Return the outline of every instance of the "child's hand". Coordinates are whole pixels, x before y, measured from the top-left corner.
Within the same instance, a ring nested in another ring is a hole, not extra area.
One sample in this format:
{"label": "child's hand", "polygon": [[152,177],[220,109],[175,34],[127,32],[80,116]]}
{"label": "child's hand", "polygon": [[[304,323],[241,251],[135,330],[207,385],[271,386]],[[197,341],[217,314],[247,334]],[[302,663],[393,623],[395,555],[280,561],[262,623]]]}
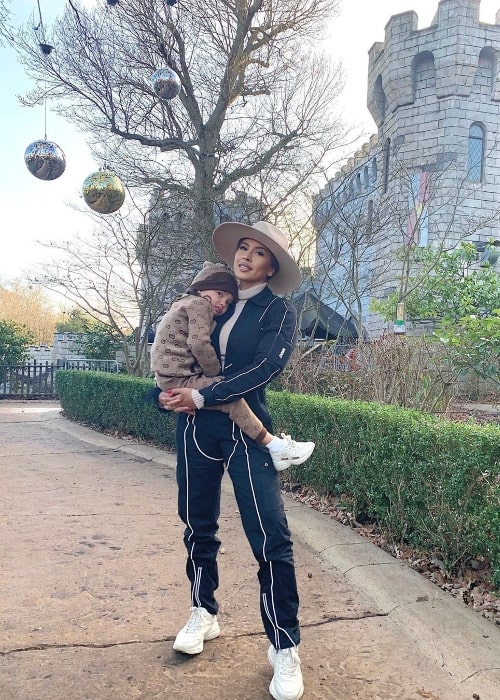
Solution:
{"label": "child's hand", "polygon": [[180,388],[176,389],[171,389],[160,394],[159,401],[164,408],[168,410],[172,410],[176,412],[184,412],[192,414],[192,412],[197,409],[192,399],[192,389],[184,388]]}

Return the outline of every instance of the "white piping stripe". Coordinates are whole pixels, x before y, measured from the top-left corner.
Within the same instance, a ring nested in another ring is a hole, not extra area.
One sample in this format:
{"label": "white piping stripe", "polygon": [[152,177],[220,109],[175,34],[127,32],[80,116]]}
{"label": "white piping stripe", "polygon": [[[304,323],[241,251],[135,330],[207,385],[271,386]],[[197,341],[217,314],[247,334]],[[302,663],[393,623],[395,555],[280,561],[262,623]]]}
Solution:
{"label": "white piping stripe", "polygon": [[[244,372],[242,372],[234,376],[230,381],[233,381],[253,372],[257,370],[268,361],[267,355],[258,365]],[[279,374],[280,370],[276,370],[271,376],[271,377],[247,389],[248,392],[270,382],[276,374]],[[281,331],[285,321],[288,310],[285,306],[284,312],[275,337],[278,337]],[[259,319],[261,321],[270,306],[277,301],[283,301],[279,298],[275,298],[266,308]],[[224,398],[222,401],[216,399],[219,403],[228,401],[226,400],[235,396],[240,396],[240,394],[235,393]],[[229,383],[223,379],[216,386]],[[216,388],[212,387],[212,391]]]}
{"label": "white piping stripe", "polygon": [[202,567],[198,567],[198,569],[195,569],[195,578],[193,586],[192,596],[193,600],[197,603],[197,607],[201,607],[201,601],[199,595],[200,586],[202,571]]}
{"label": "white piping stripe", "polygon": [[[224,461],[224,458],[215,458],[205,453],[200,447],[197,441],[196,434],[196,429],[195,420],[196,416],[189,417],[192,418],[193,428],[193,442],[198,450],[198,452],[204,456],[206,458],[210,460],[220,462]],[[186,462],[187,464],[187,459]]]}
{"label": "white piping stripe", "polygon": [[[264,310],[262,314],[259,319],[260,322],[270,307],[274,304],[279,302],[283,303],[283,300],[279,297],[274,297]],[[289,309],[285,305],[284,310],[284,317]]]}
{"label": "white piping stripe", "polygon": [[275,640],[273,645],[277,650],[279,647],[279,636],[277,628],[273,619],[271,616],[267,602],[267,597],[265,593],[262,596],[263,605],[266,615],[274,629],[274,634]]}
{"label": "white piping stripe", "polygon": [[279,637],[279,632],[281,632],[287,636],[293,646],[295,646],[295,642],[287,631],[278,624],[275,604],[274,601],[274,576],[272,562],[269,563],[271,579],[271,585],[270,589],[272,609],[273,611],[273,616],[271,617],[268,606],[268,602],[266,594],[263,594],[263,600],[266,613],[275,631],[275,638],[277,642],[274,646],[278,649]]}
{"label": "white piping stripe", "polygon": [[[255,385],[249,389],[247,390],[250,391],[254,390],[264,385],[267,385],[274,377],[276,375],[280,373],[280,370],[276,370],[276,372],[274,372],[265,380],[260,383]],[[234,396],[243,397],[244,399],[245,394],[238,394],[234,393],[236,394],[228,395],[222,402],[222,403],[227,402],[228,399],[234,397]],[[220,402],[222,401],[218,400],[220,404]]]}
{"label": "white piping stripe", "polygon": [[[187,454],[187,441],[186,436],[189,426],[190,418],[188,418],[185,429],[183,435],[184,457],[185,465],[186,495],[186,502],[185,506],[186,514],[186,523],[187,527],[191,530],[188,540],[189,542],[194,532],[192,526],[191,528],[189,513],[189,478]],[[190,552],[190,557],[192,561],[192,552]],[[194,542],[193,545],[194,548]]]}
{"label": "white piping stripe", "polygon": [[244,433],[240,430],[241,441],[242,441],[245,447],[245,452],[247,464],[247,472],[256,513],[259,522],[260,528],[264,538],[262,548],[262,556],[264,561],[268,562],[265,550],[266,545],[267,541],[267,534],[263,526],[261,516],[258,507],[257,500],[255,495],[255,491],[250,468],[250,464],[248,452],[248,446],[245,437]]}
{"label": "white piping stripe", "polygon": [[[185,468],[186,492],[186,501],[185,505],[186,515],[186,525],[190,532],[187,541],[191,541],[194,531],[190,523],[189,506],[189,472],[187,466],[187,441],[186,437],[190,422],[190,416],[188,418],[183,435],[183,440]],[[194,553],[195,543],[194,540],[188,554],[193,570],[193,577],[196,581],[196,569],[194,561]],[[192,603],[194,606],[195,587],[193,586],[191,595]]]}

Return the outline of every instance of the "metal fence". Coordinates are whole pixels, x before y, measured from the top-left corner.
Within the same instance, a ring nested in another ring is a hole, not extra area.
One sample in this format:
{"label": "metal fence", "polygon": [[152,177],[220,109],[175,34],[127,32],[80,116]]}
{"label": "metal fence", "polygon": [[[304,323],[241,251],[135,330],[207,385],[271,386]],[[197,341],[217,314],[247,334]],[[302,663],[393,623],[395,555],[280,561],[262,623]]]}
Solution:
{"label": "metal fence", "polygon": [[48,362],[34,362],[15,366],[0,365],[0,398],[28,398],[32,399],[41,398],[47,399],[56,397],[55,376],[58,369],[67,369],[88,370],[108,372],[119,372],[117,360],[74,359],[70,358],[54,365]]}
{"label": "metal fence", "polygon": [[0,398],[50,398],[55,397],[55,379],[56,367],[47,362],[43,363],[34,363],[11,366],[0,365]]}
{"label": "metal fence", "polygon": [[67,369],[86,370],[108,372],[112,373],[119,371],[118,361],[114,360],[87,359],[75,358],[68,358],[57,364],[62,368]]}

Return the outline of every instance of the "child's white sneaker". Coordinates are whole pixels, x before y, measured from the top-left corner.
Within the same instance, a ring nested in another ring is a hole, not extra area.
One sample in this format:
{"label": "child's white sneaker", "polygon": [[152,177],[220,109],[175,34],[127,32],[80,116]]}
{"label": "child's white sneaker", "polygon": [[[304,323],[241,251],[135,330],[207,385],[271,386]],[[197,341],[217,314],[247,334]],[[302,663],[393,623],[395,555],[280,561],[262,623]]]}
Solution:
{"label": "child's white sneaker", "polygon": [[274,466],[277,471],[281,471],[286,469],[292,465],[299,465],[306,461],[311,455],[315,447],[315,442],[299,442],[292,439],[290,435],[282,433],[281,437],[283,445],[281,452],[270,452]]}

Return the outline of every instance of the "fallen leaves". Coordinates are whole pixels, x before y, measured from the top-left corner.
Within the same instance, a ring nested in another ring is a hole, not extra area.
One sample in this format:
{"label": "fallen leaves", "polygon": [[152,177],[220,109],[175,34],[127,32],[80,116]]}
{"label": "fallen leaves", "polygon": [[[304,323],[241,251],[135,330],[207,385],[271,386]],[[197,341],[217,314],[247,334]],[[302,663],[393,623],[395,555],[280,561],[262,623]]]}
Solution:
{"label": "fallen leaves", "polygon": [[360,535],[396,558],[402,561],[445,591],[476,611],[483,617],[500,626],[500,598],[496,595],[490,582],[491,574],[489,562],[483,558],[469,559],[459,572],[453,574],[446,572],[442,561],[433,555],[415,550],[405,544],[394,544],[388,541],[379,528],[373,523],[359,523],[338,496],[317,494],[311,487],[303,486],[284,481],[281,489],[295,500],[305,504],[319,512],[354,530]]}

